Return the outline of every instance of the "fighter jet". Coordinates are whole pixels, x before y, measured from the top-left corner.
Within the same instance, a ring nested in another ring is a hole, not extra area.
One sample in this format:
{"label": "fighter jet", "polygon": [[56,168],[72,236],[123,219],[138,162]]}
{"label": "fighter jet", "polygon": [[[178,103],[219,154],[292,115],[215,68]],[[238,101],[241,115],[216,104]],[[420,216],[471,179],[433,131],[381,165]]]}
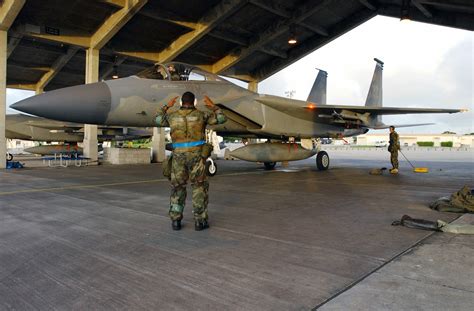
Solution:
{"label": "fighter jet", "polygon": [[248,145],[233,151],[232,156],[249,161],[263,162],[267,168],[274,168],[274,162],[300,160],[317,154],[316,159],[317,168],[325,171],[329,166],[329,156],[325,151],[309,150],[294,142],[305,139],[320,138],[342,138],[366,133],[371,129],[377,129],[389,127],[381,122],[381,115],[432,113],[458,113],[461,109],[403,108],[382,106],[382,78],[383,62],[375,58],[376,62],[374,74],[365,106],[328,105],[324,103],[326,95],[310,96],[310,100],[304,101],[269,95],[262,95],[240,87],[217,75],[205,71],[196,66],[177,62],[157,64],[135,75],[124,78],[60,89],[31,97],[12,105],[14,109],[56,120],[99,125],[148,127],[156,125],[154,119],[157,110],[174,97],[182,95],[186,91],[192,91],[196,96],[196,108],[205,110],[202,100],[205,94],[213,99],[225,113],[228,119],[226,123],[210,128],[222,136],[239,136],[245,138],[266,138],[272,142],[255,145]]}
{"label": "fighter jet", "polygon": [[[19,114],[6,115],[6,138],[11,139],[17,139],[34,141],[55,142],[65,142],[68,144],[60,145],[46,145],[29,148],[27,152],[38,154],[47,154],[62,153],[74,150],[81,154],[82,149],[75,146],[78,142],[82,142],[84,137],[83,128],[83,124],[51,120],[48,119]],[[99,130],[98,142],[111,141],[118,141],[148,138],[152,136],[152,129],[125,128],[121,127],[101,126]]]}

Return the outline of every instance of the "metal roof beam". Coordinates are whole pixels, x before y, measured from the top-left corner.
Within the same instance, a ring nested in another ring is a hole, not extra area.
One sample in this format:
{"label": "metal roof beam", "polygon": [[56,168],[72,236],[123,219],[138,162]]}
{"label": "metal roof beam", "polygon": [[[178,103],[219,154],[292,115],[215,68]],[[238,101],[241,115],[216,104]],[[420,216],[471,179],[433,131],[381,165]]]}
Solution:
{"label": "metal roof beam", "polygon": [[376,15],[377,13],[374,11],[363,9],[345,19],[344,23],[338,24],[331,29],[331,37],[326,37],[314,36],[306,40],[292,49],[288,53],[288,58],[284,60],[280,59],[272,60],[265,65],[254,72],[253,76],[259,81],[263,80],[293,63],[317,49],[323,46],[347,32],[365,22]]}
{"label": "metal roof beam", "polygon": [[162,21],[174,24],[190,29],[195,29],[199,23],[193,22],[182,21],[183,18],[175,14],[162,9],[160,9],[160,14],[158,14],[155,10],[147,9],[149,8],[145,8],[141,10],[140,10],[138,14],[158,21]]}
{"label": "metal roof beam", "polygon": [[33,66],[25,65],[17,62],[9,61],[7,65],[10,66],[23,69],[38,71],[46,72],[51,70],[51,67]]}
{"label": "metal roof beam", "polygon": [[7,60],[13,52],[16,47],[18,46],[21,41],[23,37],[23,34],[19,32],[10,30],[9,35],[10,33],[10,40],[8,41],[7,50]]}
{"label": "metal roof beam", "polygon": [[[292,17],[291,13],[287,12],[283,7],[275,3],[271,2],[264,2],[261,0],[250,0],[250,3],[262,9],[272,13],[279,16],[286,18],[290,18]],[[310,25],[302,21],[295,23],[303,27],[308,29],[313,32],[317,33],[323,36],[328,36],[328,33],[326,29],[320,26],[312,25]]]}
{"label": "metal roof beam", "polygon": [[114,13],[108,18],[104,22],[95,33],[91,36],[88,34],[75,31],[71,29],[60,29],[60,33],[58,35],[45,33],[43,27],[29,24],[21,25],[21,33],[24,35],[51,41],[59,43],[77,46],[85,48],[90,48],[99,49],[103,47],[133,16],[148,0],[124,0],[125,6],[121,9]]}
{"label": "metal roof beam", "polygon": [[359,0],[359,2],[367,8],[373,11],[377,10],[377,7],[372,3],[370,2],[372,1],[366,0]]}
{"label": "metal roof beam", "polygon": [[422,4],[417,0],[411,0],[412,4],[419,10],[428,18],[432,18],[433,16],[431,12]]}
{"label": "metal roof beam", "polygon": [[123,4],[122,8],[108,17],[92,36],[80,35],[70,33],[66,30],[64,35],[54,35],[41,33],[41,27],[23,25],[23,34],[44,39],[71,45],[66,54],[58,58],[53,65],[50,71],[44,74],[38,82],[36,86],[36,91],[44,89],[47,85],[61,70],[76,53],[78,50],[78,46],[96,50],[100,49],[125,25],[142,6],[146,4],[148,0],[125,0],[117,4]]}
{"label": "metal roof beam", "polygon": [[249,43],[247,39],[242,37],[241,36],[219,30],[215,30],[207,34],[210,36],[219,39],[229,42],[237,44],[243,46],[248,46]]}
{"label": "metal roof beam", "polygon": [[[215,31],[208,33],[209,36],[229,42],[237,44],[244,47],[248,46],[248,40],[237,35],[220,31],[215,32]],[[270,48],[262,47],[258,49],[260,51],[267,54],[282,58],[286,58],[287,57],[286,52]]]}
{"label": "metal roof beam", "polygon": [[287,53],[285,51],[281,51],[273,48],[263,47],[262,47],[258,50],[266,54],[278,57],[283,59],[287,59],[288,57]]}
{"label": "metal roof beam", "polygon": [[441,0],[418,0],[420,3],[434,6],[447,8],[466,12],[471,11],[469,12],[474,12],[474,7],[472,4],[472,0],[453,0],[449,1]]}
{"label": "metal roof beam", "polygon": [[[427,17],[417,10],[410,11],[410,18],[415,21],[451,27],[468,30],[474,31],[474,25],[472,15],[469,11],[458,12],[454,11],[450,12],[449,16],[444,15],[440,14],[433,15],[432,19]],[[381,15],[393,17],[398,18],[400,17],[400,6],[396,5],[382,5],[378,8],[377,13]]]}
{"label": "metal roof beam", "polygon": [[0,30],[7,31],[11,26],[25,3],[25,0],[4,0],[0,2],[1,6],[0,7]]}
{"label": "metal roof beam", "polygon": [[314,14],[330,2],[330,0],[323,0],[316,3],[313,1],[308,1],[297,9],[294,13],[291,18],[284,21],[277,21],[267,28],[261,33],[254,37],[251,43],[247,48],[243,48],[239,50],[235,50],[215,63],[213,66],[213,73],[220,73],[235,65],[235,64],[263,46],[271,40],[289,29],[290,25],[300,22]]}
{"label": "metal roof beam", "polygon": [[148,61],[154,63],[160,62],[159,53],[155,52],[150,52],[130,51],[114,51],[116,54],[124,56],[135,59]]}
{"label": "metal roof beam", "polygon": [[327,29],[320,26],[314,25],[310,25],[306,23],[302,22],[298,23],[297,24],[313,32],[325,37],[329,36],[328,30]]}
{"label": "metal roof beam", "polygon": [[127,0],[99,0],[100,2],[105,3],[118,8],[122,8],[126,6],[126,4]]}
{"label": "metal roof beam", "polygon": [[110,63],[101,71],[99,79],[101,81],[106,79],[109,75],[113,73],[114,69],[114,67],[119,66],[128,58],[120,55],[113,63]]}
{"label": "metal roof beam", "polygon": [[198,23],[186,23],[186,25],[174,21],[171,13],[167,14],[170,15],[169,19],[159,16],[155,13],[149,10],[144,10],[140,11],[140,15],[144,15],[157,20],[165,21],[181,25],[189,28],[193,30],[179,37],[164,50],[160,52],[128,51],[115,51],[115,53],[124,56],[142,60],[146,60],[154,63],[171,61],[197,41],[216,27],[219,23],[219,22],[228,17],[244,5],[246,1],[242,0],[225,0],[209,11],[210,12],[200,19]]}
{"label": "metal roof beam", "polygon": [[108,18],[105,21],[93,35],[90,39],[90,47],[96,49],[101,49],[122,27],[146,4],[148,0],[126,0],[123,8],[114,13]]}
{"label": "metal roof beam", "polygon": [[58,58],[54,63],[49,71],[45,73],[37,83],[36,86],[36,90],[43,90],[48,84],[61,70],[69,61],[76,53],[79,49],[78,47],[69,47],[69,48],[66,53]]}
{"label": "metal roof beam", "polygon": [[44,28],[36,25],[27,24],[23,24],[18,28],[20,33],[25,36],[41,39],[58,43],[72,45],[87,48],[90,46],[90,36],[85,33],[80,33],[70,29],[61,29],[59,35],[48,34],[44,32]]}
{"label": "metal roof beam", "polygon": [[15,89],[28,90],[35,91],[36,89],[36,84],[7,84],[7,88]]}
{"label": "metal roof beam", "polygon": [[167,62],[171,61],[209,32],[220,22],[230,16],[247,2],[243,0],[224,0],[213,8],[209,12],[199,20],[194,30],[182,35],[169,45],[166,49],[159,53],[160,62]]}

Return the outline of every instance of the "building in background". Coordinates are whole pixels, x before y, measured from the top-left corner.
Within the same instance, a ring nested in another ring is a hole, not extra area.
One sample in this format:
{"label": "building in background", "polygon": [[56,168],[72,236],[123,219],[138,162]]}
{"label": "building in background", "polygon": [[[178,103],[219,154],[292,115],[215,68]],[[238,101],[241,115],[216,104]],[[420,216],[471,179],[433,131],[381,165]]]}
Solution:
{"label": "building in background", "polygon": [[[433,142],[434,147],[440,147],[441,143],[452,142],[452,147],[474,147],[474,135],[445,134],[400,134],[400,143],[402,147],[413,146],[417,146],[419,142]],[[388,134],[383,133],[379,134],[369,134],[361,135],[357,137],[357,145],[374,146],[381,146],[384,142],[388,144]]]}
{"label": "building in background", "polygon": [[19,154],[23,153],[23,150],[27,148],[33,147],[37,145],[37,143],[33,141],[29,141],[16,139],[7,139],[7,151],[12,154]]}

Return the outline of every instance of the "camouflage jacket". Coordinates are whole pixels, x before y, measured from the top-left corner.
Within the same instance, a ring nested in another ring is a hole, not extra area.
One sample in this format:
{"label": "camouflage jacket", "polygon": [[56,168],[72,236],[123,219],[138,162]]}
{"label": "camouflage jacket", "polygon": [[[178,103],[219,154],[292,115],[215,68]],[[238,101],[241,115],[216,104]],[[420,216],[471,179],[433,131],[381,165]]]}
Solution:
{"label": "camouflage jacket", "polygon": [[398,133],[394,131],[393,133],[390,133],[389,138],[389,142],[388,151],[393,152],[391,151],[396,151],[400,150],[400,146],[399,137]]}
{"label": "camouflage jacket", "polygon": [[[207,125],[223,124],[227,119],[220,109],[216,109],[215,112],[204,112],[194,108],[180,108],[179,110],[167,113],[167,107],[165,106],[156,114],[155,121],[156,125],[160,127],[170,127],[170,134],[173,143],[184,143],[202,141],[206,140],[205,130]],[[178,153],[198,150],[202,147],[198,146],[199,147],[176,148],[174,151]]]}

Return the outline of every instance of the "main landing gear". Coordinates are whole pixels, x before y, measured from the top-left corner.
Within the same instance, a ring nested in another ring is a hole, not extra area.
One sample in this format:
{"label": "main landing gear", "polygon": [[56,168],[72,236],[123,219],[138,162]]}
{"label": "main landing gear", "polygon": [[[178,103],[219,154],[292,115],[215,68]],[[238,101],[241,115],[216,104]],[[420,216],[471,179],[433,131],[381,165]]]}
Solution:
{"label": "main landing gear", "polygon": [[264,162],[265,171],[266,170],[273,170],[275,168],[276,164],[276,162]]}
{"label": "main landing gear", "polygon": [[316,156],[316,164],[318,169],[322,171],[327,170],[329,167],[330,163],[330,159],[328,153],[324,151],[319,151]]}

